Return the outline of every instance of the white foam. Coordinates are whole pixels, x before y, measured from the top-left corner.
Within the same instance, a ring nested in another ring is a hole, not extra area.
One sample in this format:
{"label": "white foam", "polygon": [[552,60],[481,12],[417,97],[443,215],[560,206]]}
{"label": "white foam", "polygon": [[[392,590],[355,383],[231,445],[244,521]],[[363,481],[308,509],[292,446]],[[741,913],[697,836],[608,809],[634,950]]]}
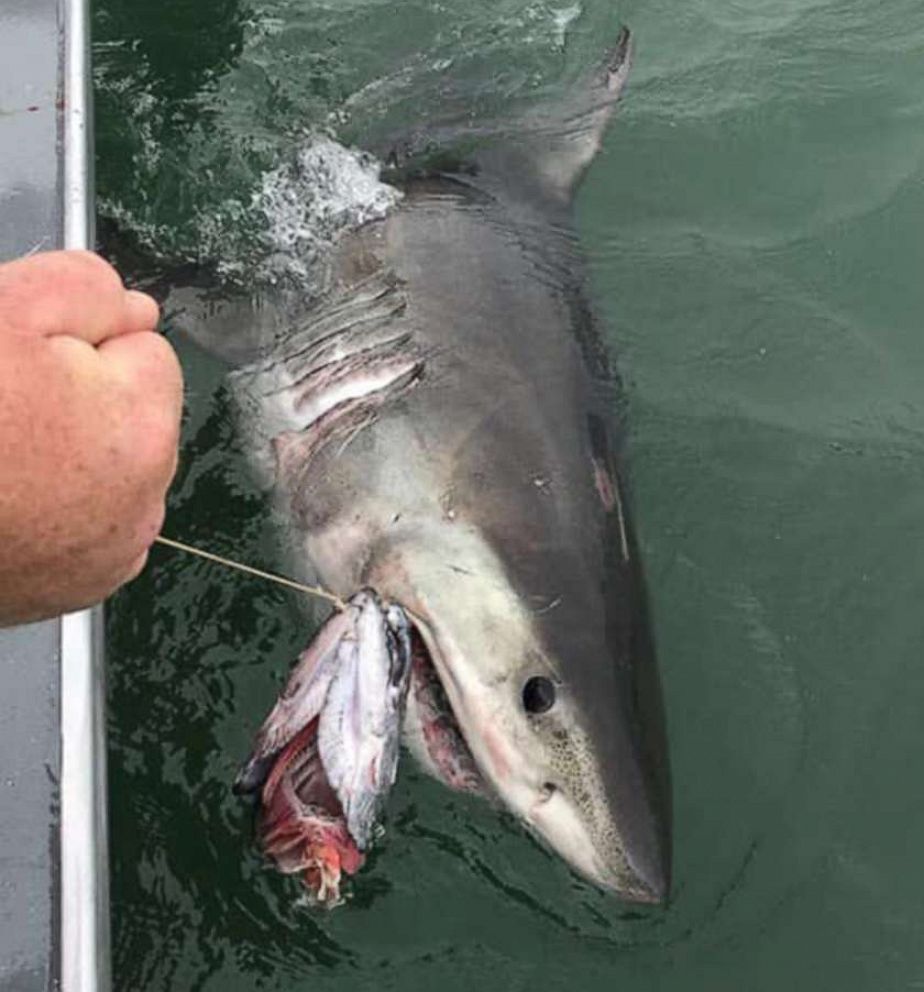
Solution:
{"label": "white foam", "polygon": [[[384,216],[402,197],[400,191],[380,181],[381,164],[370,154],[344,147],[328,137],[306,136],[282,164],[277,164],[257,177],[250,191],[203,205],[183,228],[152,222],[149,211],[132,209],[113,199],[99,198],[103,213],[130,231],[144,247],[158,257],[212,264],[225,279],[238,283],[297,281],[301,290],[310,295],[322,287],[323,258],[341,231]],[[144,140],[136,170],[157,170],[153,141]]]}
{"label": "white foam", "polygon": [[578,19],[582,12],[582,7],[580,3],[576,3],[570,6],[553,10],[552,15],[555,45],[559,48],[564,48],[568,29],[573,22]]}
{"label": "white foam", "polygon": [[266,220],[261,238],[267,249],[267,256],[260,265],[260,274],[269,279],[291,276],[310,280],[319,255],[330,247],[339,232],[384,216],[401,198],[401,192],[380,181],[380,163],[370,155],[346,148],[328,137],[312,139],[296,153],[293,160],[264,173],[254,197],[254,205]]}

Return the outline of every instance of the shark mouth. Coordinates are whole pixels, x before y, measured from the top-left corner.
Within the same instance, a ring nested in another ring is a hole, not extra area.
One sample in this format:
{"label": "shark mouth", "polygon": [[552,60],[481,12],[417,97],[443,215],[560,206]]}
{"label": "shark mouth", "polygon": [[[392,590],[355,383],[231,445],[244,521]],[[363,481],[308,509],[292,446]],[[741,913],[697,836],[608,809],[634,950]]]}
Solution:
{"label": "shark mouth", "polygon": [[412,633],[411,684],[404,726],[404,740],[425,770],[451,789],[487,796],[488,789],[468,746],[423,638],[415,626]]}
{"label": "shark mouth", "polygon": [[358,873],[375,836],[379,833],[378,815],[395,780],[401,734],[426,770],[452,789],[482,794],[488,793],[456,720],[422,636],[410,623],[402,631],[403,645],[384,637],[385,650],[375,639],[379,631],[393,632],[395,622],[386,618],[389,611],[404,613],[394,607],[386,608],[366,590],[349,602],[353,615],[335,614],[324,626],[293,669],[288,684],[258,734],[254,752],[238,774],[233,791],[258,798],[257,836],[260,847],[282,873],[301,875],[311,901],[330,909],[342,902],[342,877]]}

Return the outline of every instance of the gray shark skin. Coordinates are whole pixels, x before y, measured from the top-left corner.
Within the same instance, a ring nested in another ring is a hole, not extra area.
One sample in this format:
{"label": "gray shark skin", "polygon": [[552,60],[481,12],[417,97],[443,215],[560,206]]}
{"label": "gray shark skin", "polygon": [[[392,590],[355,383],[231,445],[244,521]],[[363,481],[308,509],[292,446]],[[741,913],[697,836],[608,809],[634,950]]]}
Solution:
{"label": "gray shark skin", "polygon": [[290,291],[220,303],[203,319],[192,294],[176,290],[169,301],[175,321],[208,347],[229,354],[239,365],[231,377],[255,463],[274,492],[290,566],[345,598],[366,586],[405,609],[419,632],[475,764],[488,790],[580,874],[629,901],[662,902],[669,892],[671,864],[670,791],[663,714],[639,553],[620,458],[620,390],[585,297],[583,264],[569,213],[573,190],[594,154],[628,68],[629,44],[625,31],[603,65],[578,92],[512,126],[456,135],[476,146],[449,168],[429,167],[408,140],[389,159],[404,199],[384,218],[343,234],[326,262],[325,292],[307,307]]}

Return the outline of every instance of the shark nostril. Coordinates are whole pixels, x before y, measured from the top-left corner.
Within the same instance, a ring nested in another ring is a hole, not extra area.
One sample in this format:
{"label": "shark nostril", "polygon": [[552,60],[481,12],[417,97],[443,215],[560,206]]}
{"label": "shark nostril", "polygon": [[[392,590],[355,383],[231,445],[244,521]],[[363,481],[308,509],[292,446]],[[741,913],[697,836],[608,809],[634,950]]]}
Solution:
{"label": "shark nostril", "polygon": [[539,802],[544,803],[549,801],[557,790],[555,784],[546,781],[540,789],[539,798]]}
{"label": "shark nostril", "polygon": [[555,687],[551,680],[543,676],[533,676],[527,680],[522,691],[523,705],[527,712],[533,714],[539,714],[547,712],[554,704],[556,696]]}

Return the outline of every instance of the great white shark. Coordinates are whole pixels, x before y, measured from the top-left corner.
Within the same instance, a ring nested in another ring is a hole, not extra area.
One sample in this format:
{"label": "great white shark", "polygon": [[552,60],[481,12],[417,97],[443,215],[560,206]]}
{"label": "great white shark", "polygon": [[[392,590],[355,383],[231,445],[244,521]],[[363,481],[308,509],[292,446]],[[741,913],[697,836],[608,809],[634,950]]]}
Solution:
{"label": "great white shark", "polygon": [[[273,492],[290,567],[346,599],[365,588],[405,611],[414,629],[414,661],[404,725],[410,745],[429,769],[450,785],[492,794],[581,875],[629,901],[662,902],[669,892],[671,869],[670,790],[661,694],[621,450],[621,389],[585,291],[584,265],[572,222],[573,193],[594,156],[629,69],[631,39],[624,29],[602,63],[567,95],[512,122],[415,135],[377,149],[388,164],[384,177],[404,194],[387,215],[342,233],[323,262],[323,291],[307,299],[293,287],[207,297],[192,287],[173,286],[167,306],[172,322],[236,365],[231,379],[254,463]],[[297,739],[284,760],[308,766]]]}

